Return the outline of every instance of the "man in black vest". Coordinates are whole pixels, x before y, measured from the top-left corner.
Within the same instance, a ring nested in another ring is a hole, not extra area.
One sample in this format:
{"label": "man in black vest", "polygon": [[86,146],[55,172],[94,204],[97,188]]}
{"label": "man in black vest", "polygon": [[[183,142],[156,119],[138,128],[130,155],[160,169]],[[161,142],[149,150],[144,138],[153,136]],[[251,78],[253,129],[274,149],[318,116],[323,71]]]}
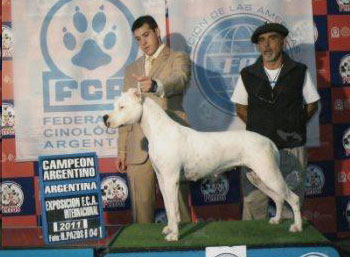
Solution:
{"label": "man in black vest", "polygon": [[[231,100],[235,102],[237,114],[246,124],[246,129],[256,132],[269,138],[275,143],[280,150],[281,160],[281,170],[286,181],[293,191],[299,195],[302,203],[304,197],[305,179],[307,160],[305,145],[306,139],[306,127],[307,123],[317,110],[320,97],[311,79],[306,66],[291,59],[283,50],[285,39],[289,32],[285,26],[277,23],[266,23],[256,29],[251,38],[252,43],[256,44],[261,55],[254,64],[242,69],[240,78],[237,83]],[[247,168],[244,168],[242,174],[242,189],[244,197],[243,214],[243,220],[267,218],[268,197],[251,185],[244,174]],[[285,206],[282,214],[284,218],[290,217],[293,213]]]}

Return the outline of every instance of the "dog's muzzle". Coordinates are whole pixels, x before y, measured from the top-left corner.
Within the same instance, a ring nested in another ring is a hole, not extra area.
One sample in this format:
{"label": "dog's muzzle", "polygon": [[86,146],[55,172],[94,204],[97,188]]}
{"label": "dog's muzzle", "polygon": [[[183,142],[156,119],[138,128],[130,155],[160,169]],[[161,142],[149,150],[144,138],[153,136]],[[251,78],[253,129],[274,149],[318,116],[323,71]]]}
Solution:
{"label": "dog's muzzle", "polygon": [[110,125],[108,121],[108,115],[107,114],[103,116],[103,120],[106,127],[109,127]]}

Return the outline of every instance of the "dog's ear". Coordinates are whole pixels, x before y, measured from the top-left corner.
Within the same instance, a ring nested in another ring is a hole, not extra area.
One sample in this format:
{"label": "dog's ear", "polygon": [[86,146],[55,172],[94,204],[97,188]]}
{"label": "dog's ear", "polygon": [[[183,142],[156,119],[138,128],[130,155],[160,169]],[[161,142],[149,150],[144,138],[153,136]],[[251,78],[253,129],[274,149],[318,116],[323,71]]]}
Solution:
{"label": "dog's ear", "polygon": [[113,105],[114,109],[115,110],[116,110],[118,105],[117,101],[116,103],[115,101]]}
{"label": "dog's ear", "polygon": [[140,92],[138,89],[134,88],[130,88],[128,91],[128,92],[132,97],[136,98],[138,102],[141,102],[142,100],[141,90]]}

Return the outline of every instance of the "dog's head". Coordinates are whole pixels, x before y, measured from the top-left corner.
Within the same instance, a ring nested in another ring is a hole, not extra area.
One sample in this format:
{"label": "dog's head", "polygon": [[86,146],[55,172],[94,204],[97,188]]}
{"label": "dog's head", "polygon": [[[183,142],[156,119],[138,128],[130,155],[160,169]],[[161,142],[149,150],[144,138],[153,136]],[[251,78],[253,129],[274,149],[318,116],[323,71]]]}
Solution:
{"label": "dog's head", "polygon": [[134,88],[130,88],[126,93],[122,93],[121,97],[115,102],[114,109],[112,112],[103,116],[103,119],[106,126],[112,128],[117,128],[126,125],[132,124],[140,121],[142,114],[142,99],[140,91]]}

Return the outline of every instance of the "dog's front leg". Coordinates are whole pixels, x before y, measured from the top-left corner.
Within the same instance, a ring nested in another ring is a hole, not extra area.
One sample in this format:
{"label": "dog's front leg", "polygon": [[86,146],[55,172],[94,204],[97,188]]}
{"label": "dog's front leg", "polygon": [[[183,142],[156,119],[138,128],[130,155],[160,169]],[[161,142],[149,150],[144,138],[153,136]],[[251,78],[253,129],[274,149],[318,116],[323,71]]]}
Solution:
{"label": "dog's front leg", "polygon": [[166,235],[165,239],[168,241],[177,241],[179,237],[178,223],[179,211],[178,195],[179,189],[179,176],[175,176],[174,174],[168,173],[169,177],[168,176],[164,176],[164,189],[165,197],[164,201],[167,201],[166,207],[168,210],[167,209],[168,221],[168,228],[170,232],[170,233]]}
{"label": "dog's front leg", "polygon": [[[160,173],[158,168],[154,165],[153,166],[157,176],[158,183],[161,193],[163,197],[164,204],[167,217],[169,217],[169,212],[168,214],[169,208],[168,204],[169,200],[167,198],[167,196],[165,190],[164,179],[161,173]],[[163,228],[162,233],[162,234],[167,235],[171,232],[171,231],[168,224]]]}

